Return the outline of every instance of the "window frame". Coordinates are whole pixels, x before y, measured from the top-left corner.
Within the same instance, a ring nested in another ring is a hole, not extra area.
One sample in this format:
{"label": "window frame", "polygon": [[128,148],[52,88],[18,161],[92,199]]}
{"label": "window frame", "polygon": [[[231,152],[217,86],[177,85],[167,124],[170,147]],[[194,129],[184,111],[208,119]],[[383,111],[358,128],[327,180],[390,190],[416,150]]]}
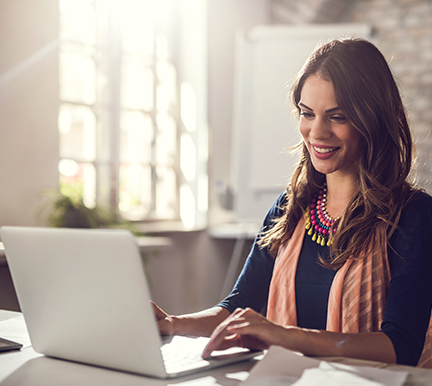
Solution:
{"label": "window frame", "polygon": [[[177,80],[176,97],[177,104],[167,113],[171,113],[176,125],[176,153],[173,159],[172,169],[175,176],[175,203],[173,207],[174,215],[169,218],[161,218],[156,215],[156,207],[157,199],[156,188],[158,179],[156,170],[160,165],[154,160],[157,135],[157,120],[156,91],[161,82],[157,75],[156,41],[158,37],[158,27],[155,27],[152,71],[153,75],[153,109],[149,111],[122,108],[121,101],[121,91],[122,59],[131,54],[122,52],[121,33],[118,25],[109,17],[104,32],[96,25],[96,35],[100,40],[100,33],[103,37],[102,41],[109,40],[109,44],[100,43],[96,40],[93,49],[94,53],[93,58],[95,66],[95,84],[102,73],[108,79],[106,90],[108,97],[101,97],[100,92],[95,85],[95,103],[91,104],[60,98],[60,106],[67,105],[84,106],[91,109],[95,117],[96,123],[96,154],[94,160],[71,158],[78,163],[87,163],[93,165],[96,174],[95,187],[95,204],[108,206],[115,212],[132,221],[180,221],[180,189],[185,180],[180,165],[180,138],[184,129],[180,116],[180,94]],[[149,115],[153,123],[152,159],[150,163],[151,175],[151,202],[150,209],[144,217],[129,216],[119,211],[120,187],[120,122],[122,110],[137,111]],[[70,41],[60,36],[60,54],[64,45],[72,44],[80,47],[80,43]],[[97,9],[98,0],[90,2]],[[170,58],[172,63],[176,68],[175,58]],[[176,47],[173,51],[177,51]]]}

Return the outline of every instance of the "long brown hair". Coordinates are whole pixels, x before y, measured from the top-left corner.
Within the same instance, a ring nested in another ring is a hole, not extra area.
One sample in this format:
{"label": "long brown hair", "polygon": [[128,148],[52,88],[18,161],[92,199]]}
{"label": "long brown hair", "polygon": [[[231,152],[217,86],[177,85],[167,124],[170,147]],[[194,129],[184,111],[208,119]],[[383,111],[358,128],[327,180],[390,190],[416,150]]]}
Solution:
{"label": "long brown hair", "polygon": [[[411,133],[398,87],[387,63],[380,51],[371,43],[362,39],[347,38],[333,40],[319,47],[312,53],[299,73],[291,90],[291,99],[299,116],[300,112],[299,103],[303,86],[308,77],[318,73],[331,82],[334,88],[336,100],[349,123],[361,133],[364,145],[362,154],[356,163],[358,175],[358,193],[351,201],[342,216],[335,224],[337,228],[330,251],[332,257],[330,265],[337,269],[350,257],[363,258],[366,252],[365,246],[375,245],[384,253],[388,237],[395,229],[404,203],[412,187],[408,179],[412,168],[414,148]],[[261,246],[268,247],[274,256],[277,252],[278,248],[289,240],[300,218],[304,215],[313,195],[317,193],[325,181],[325,176],[314,169],[310,156],[305,144],[300,143],[301,157],[287,188],[287,200],[282,215],[269,230],[265,231],[260,241]]]}

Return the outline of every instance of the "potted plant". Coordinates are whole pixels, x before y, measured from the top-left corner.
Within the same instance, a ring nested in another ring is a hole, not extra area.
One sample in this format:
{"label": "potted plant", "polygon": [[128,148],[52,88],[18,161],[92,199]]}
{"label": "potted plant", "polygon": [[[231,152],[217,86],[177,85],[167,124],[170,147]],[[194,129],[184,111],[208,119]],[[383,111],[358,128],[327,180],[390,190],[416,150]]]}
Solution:
{"label": "potted plant", "polygon": [[49,198],[48,203],[48,212],[46,216],[47,225],[54,227],[83,228],[125,228],[131,230],[134,234],[138,233],[132,224],[122,219],[112,210],[98,205],[91,207],[86,206],[83,199],[82,187],[78,185],[72,185],[62,184],[59,189],[46,190],[46,195]]}

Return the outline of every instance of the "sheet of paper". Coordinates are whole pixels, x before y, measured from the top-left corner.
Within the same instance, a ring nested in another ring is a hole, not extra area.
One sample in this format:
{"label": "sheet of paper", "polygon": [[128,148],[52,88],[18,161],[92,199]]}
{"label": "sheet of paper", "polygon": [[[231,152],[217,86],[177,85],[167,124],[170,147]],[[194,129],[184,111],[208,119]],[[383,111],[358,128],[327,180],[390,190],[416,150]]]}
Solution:
{"label": "sheet of paper", "polygon": [[18,314],[17,316],[4,320],[0,321],[0,337],[21,343],[23,344],[23,348],[29,347],[31,346],[31,342],[28,334],[26,325],[22,314]]}
{"label": "sheet of paper", "polygon": [[349,366],[341,364],[322,361],[317,368],[306,369],[299,380],[294,383],[295,386],[309,386],[313,385],[328,386],[350,385],[353,386],[384,386],[391,385],[395,386],[402,385],[407,377],[407,373],[393,371],[368,367],[358,366]]}
{"label": "sheet of paper", "polygon": [[331,386],[348,385],[363,386],[397,386],[402,385],[409,373],[362,366],[353,366],[323,361],[303,356],[297,353],[273,345],[269,350],[264,358],[253,368],[249,377],[242,385],[247,386],[260,386],[264,384],[268,386],[280,386],[284,385],[303,386]]}

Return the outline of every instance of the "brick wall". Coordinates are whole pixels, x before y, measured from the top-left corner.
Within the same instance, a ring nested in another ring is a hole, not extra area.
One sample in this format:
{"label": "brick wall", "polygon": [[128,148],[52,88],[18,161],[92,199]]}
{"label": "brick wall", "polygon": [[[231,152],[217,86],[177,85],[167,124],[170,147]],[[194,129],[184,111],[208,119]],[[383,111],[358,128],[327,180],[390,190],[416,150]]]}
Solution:
{"label": "brick wall", "polygon": [[[432,137],[431,133],[432,123],[432,1],[422,0],[310,0],[303,1],[292,0],[273,0],[272,5],[274,22],[291,23],[328,23],[349,22],[368,23],[373,27],[374,33],[372,39],[388,60],[397,79],[399,79],[402,92],[409,115],[411,125],[417,145],[418,158],[417,165],[417,175],[419,183],[432,193]],[[304,11],[306,3],[308,10]]]}

